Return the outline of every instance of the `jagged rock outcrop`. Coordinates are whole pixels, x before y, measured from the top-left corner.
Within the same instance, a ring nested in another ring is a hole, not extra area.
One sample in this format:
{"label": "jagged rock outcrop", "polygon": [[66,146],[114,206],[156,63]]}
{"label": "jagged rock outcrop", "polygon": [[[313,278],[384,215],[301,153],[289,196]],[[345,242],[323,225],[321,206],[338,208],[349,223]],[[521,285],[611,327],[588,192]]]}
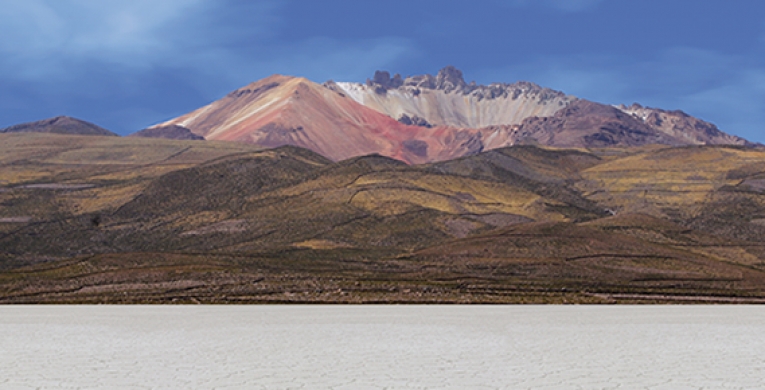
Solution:
{"label": "jagged rock outcrop", "polygon": [[410,118],[418,117],[434,126],[445,126],[467,128],[481,128],[490,126],[519,124],[526,118],[532,116],[550,116],[576,99],[561,92],[541,87],[530,82],[520,82],[512,84],[496,83],[488,85],[478,85],[474,82],[465,83],[462,72],[453,66],[447,66],[439,71],[437,75],[421,75],[409,76],[400,81],[400,76],[391,78],[389,72],[379,71],[365,84],[341,82],[326,82],[325,86],[341,92],[364,105],[394,118],[406,116]]}
{"label": "jagged rock outcrop", "polygon": [[402,116],[397,120],[401,123],[408,125],[412,125],[430,128],[434,126],[430,124],[427,120],[415,115],[410,117],[410,116],[406,114],[402,114]]}
{"label": "jagged rock outcrop", "polygon": [[373,79],[367,79],[366,84],[367,86],[374,87],[376,93],[385,93],[389,89],[394,89],[399,87],[403,85],[403,80],[400,74],[395,74],[391,79],[390,73],[386,71],[376,71],[374,75]]}
{"label": "jagged rock outcrop", "polygon": [[20,133],[24,132],[37,133],[51,133],[77,135],[117,136],[117,134],[89,122],[66,116],[57,116],[57,117],[31,122],[19,124],[2,129],[0,129],[0,133]]}
{"label": "jagged rock outcrop", "polygon": [[442,90],[447,93],[454,91],[464,92],[468,86],[464,80],[462,72],[453,66],[447,66],[439,71],[436,77],[435,84],[435,89]]}

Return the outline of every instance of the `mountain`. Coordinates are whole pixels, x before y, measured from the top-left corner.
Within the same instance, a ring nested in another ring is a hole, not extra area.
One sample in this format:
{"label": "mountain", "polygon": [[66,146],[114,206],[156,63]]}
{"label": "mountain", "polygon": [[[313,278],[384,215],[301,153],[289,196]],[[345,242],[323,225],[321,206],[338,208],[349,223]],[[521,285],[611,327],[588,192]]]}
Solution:
{"label": "mountain", "polygon": [[292,145],[308,148],[334,160],[339,160],[347,157],[378,152],[403,158],[406,152],[397,141],[399,134],[416,131],[417,127],[408,127],[304,78],[275,75],[232,92],[222,99],[188,114],[164,123],[159,126],[177,125],[185,127],[208,140],[220,140],[246,142],[268,147]]}
{"label": "mountain", "polygon": [[0,133],[51,133],[77,135],[117,136],[117,134],[91,123],[78,119],[65,116],[59,116],[53,118],[32,122],[20,124],[2,129],[0,129]]}
{"label": "mountain", "polygon": [[634,146],[652,144],[682,145],[688,143],[683,139],[653,128],[638,118],[613,107],[583,100],[577,100],[548,117],[533,117],[525,119],[520,126],[518,141],[528,142],[551,146],[570,147]]}
{"label": "mountain", "polygon": [[188,129],[184,127],[176,125],[170,125],[166,126],[161,126],[144,129],[127,136],[130,137],[157,138],[167,139],[186,140],[203,140],[206,138],[193,133]]}
{"label": "mountain", "polygon": [[435,75],[420,75],[403,78],[399,75],[390,76],[389,72],[379,71],[364,84],[344,82],[326,82],[326,86],[343,91],[360,103],[407,123],[416,123],[424,126],[441,125],[454,127],[477,128],[511,126],[514,130],[501,145],[484,145],[489,149],[526,142],[552,146],[571,147],[614,145],[640,145],[653,143],[674,145],[709,144],[754,145],[741,138],[725,134],[714,125],[688,115],[681,111],[672,111],[643,107],[637,104],[613,107],[581,99],[527,82],[518,82],[513,84],[495,83],[485,86],[465,82],[461,71],[448,65]]}
{"label": "mountain", "polygon": [[512,84],[496,83],[486,86],[466,83],[461,71],[451,66],[447,66],[435,75],[420,75],[403,78],[397,74],[391,78],[389,72],[377,71],[374,77],[365,84],[345,82],[326,82],[326,86],[341,91],[360,103],[401,121],[419,120],[423,124],[461,128],[480,128],[498,125],[517,125],[530,116],[550,116],[576,99],[561,92],[542,87],[528,82],[520,82]]}
{"label": "mountain", "polygon": [[727,134],[719,130],[715,125],[693,117],[679,110],[670,111],[654,108],[644,107],[636,103],[629,106],[622,105],[616,106],[620,110],[633,116],[652,128],[675,138],[683,144],[692,144],[696,145],[709,144],[716,144],[741,145],[754,146],[754,144],[745,140],[745,139]]}
{"label": "mountain", "polygon": [[377,153],[411,163],[422,163],[435,160],[442,160],[476,153],[484,149],[481,139],[504,130],[490,129],[482,130],[408,125],[360,104],[343,93],[312,82],[303,78],[275,75],[232,92],[225,97],[197,110],[153,127],[182,126],[207,139],[245,142],[267,147],[291,145],[307,148],[336,161],[356,156]]}
{"label": "mountain", "polygon": [[335,161],[375,153],[416,164],[448,160],[489,150],[519,144],[534,144],[564,147],[630,146],[652,144],[682,145],[697,144],[726,144],[751,145],[746,140],[723,133],[713,125],[678,111],[667,111],[637,106],[610,106],[581,99],[527,82],[480,84],[465,82],[461,71],[449,65],[434,75],[399,76],[379,70],[366,84],[329,81],[321,85],[303,78],[275,75],[234,91],[223,98],[197,110],[152,127],[180,126],[205,139],[245,142],[267,147],[290,145],[308,148]]}

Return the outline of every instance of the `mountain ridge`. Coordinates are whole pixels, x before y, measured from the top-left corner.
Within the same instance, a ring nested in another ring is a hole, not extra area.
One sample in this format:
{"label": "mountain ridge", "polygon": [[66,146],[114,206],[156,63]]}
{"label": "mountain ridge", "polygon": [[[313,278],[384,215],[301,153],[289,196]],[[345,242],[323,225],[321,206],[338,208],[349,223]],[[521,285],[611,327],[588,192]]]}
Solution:
{"label": "mountain ridge", "polygon": [[[248,143],[268,148],[289,145],[308,148],[335,161],[376,153],[412,164],[421,164],[447,160],[513,145],[534,144],[562,147],[638,146],[648,144],[684,145],[723,144],[754,146],[758,144],[723,132],[714,125],[680,111],[632,105],[607,105],[579,98],[529,82],[479,84],[466,82],[461,71],[448,65],[435,75],[392,76],[386,71],[378,71],[364,83],[337,82],[331,81],[319,84],[304,78],[276,74],[234,90],[222,98],[188,113],[129,135],[135,137],[219,140]],[[87,122],[67,117],[58,117],[9,127],[0,132],[56,132],[87,135],[115,135],[109,131]]]}
{"label": "mountain ridge", "polygon": [[530,116],[549,116],[575,99],[571,96],[530,82],[521,81],[512,84],[494,83],[487,85],[478,85],[474,82],[466,83],[460,71],[452,66],[447,66],[439,71],[437,75],[421,75],[409,76],[403,79],[395,76],[391,79],[388,72],[378,71],[373,79],[367,80],[366,84],[345,82],[325,82],[325,86],[343,91],[359,103],[366,105],[396,119],[404,115],[422,118],[432,124],[460,128],[479,128],[491,126],[520,124],[523,119]]}
{"label": "mountain ridge", "polygon": [[413,164],[443,161],[492,149],[519,144],[535,144],[566,147],[631,146],[655,143],[670,145],[701,144],[722,144],[755,145],[743,139],[724,133],[715,126],[681,112],[634,106],[612,106],[588,101],[528,82],[479,84],[465,81],[461,71],[448,65],[435,75],[401,76],[378,70],[365,84],[329,81],[320,84],[298,77],[274,75],[233,91],[221,99],[201,108],[152,127],[179,125],[206,139],[246,142],[268,147],[292,145],[308,148],[337,161],[356,156],[377,153]]}
{"label": "mountain ridge", "polygon": [[37,121],[23,123],[0,129],[0,133],[24,133],[28,132],[39,133],[50,133],[79,135],[112,136],[118,136],[118,135],[101,127],[89,122],[67,116],[58,116]]}
{"label": "mountain ridge", "polygon": [[158,138],[182,140],[204,140],[205,138],[199,135],[193,133],[187,128],[177,125],[169,125],[167,126],[162,126],[147,128],[128,135],[128,137]]}

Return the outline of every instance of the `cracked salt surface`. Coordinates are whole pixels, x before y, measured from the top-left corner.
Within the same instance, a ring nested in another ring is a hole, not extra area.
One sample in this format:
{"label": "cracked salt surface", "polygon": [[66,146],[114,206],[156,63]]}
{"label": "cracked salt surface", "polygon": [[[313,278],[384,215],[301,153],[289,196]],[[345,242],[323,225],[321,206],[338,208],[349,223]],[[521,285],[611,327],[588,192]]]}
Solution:
{"label": "cracked salt surface", "polygon": [[765,389],[765,307],[757,306],[232,306],[0,306],[0,389],[450,389],[697,389]]}

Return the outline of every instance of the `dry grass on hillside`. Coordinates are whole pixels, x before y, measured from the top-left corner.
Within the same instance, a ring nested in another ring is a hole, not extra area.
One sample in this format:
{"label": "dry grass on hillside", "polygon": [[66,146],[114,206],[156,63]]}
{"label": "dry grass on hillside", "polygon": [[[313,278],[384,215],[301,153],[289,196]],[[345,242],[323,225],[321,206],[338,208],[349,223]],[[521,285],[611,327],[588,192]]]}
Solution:
{"label": "dry grass on hillside", "polygon": [[292,147],[265,150],[234,143],[26,134],[0,135],[0,302],[451,302],[715,302],[765,300],[765,151],[733,147],[646,147],[625,149],[571,150],[527,146],[508,148],[435,164],[413,166],[375,155],[334,163],[310,151]]}

